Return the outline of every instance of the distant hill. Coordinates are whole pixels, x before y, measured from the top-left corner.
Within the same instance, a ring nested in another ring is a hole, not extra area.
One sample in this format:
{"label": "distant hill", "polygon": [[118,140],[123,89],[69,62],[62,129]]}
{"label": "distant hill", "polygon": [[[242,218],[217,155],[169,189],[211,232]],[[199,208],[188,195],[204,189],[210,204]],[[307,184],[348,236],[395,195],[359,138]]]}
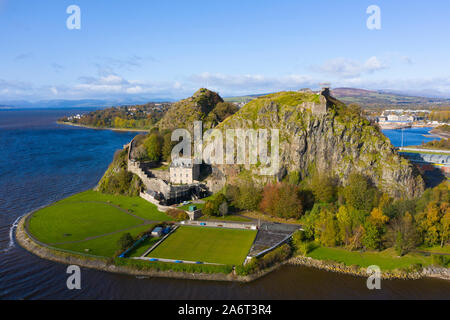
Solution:
{"label": "distant hill", "polygon": [[[424,97],[395,92],[381,91],[383,90],[375,91],[353,88],[337,88],[332,90],[332,95],[347,104],[359,104],[363,109],[380,108],[426,108],[435,107],[450,106],[450,99],[446,98],[428,97]],[[257,98],[267,95],[268,94],[258,94],[256,95],[250,95],[224,98],[225,101],[230,102],[239,103],[243,102],[247,103]]]}
{"label": "distant hill", "polygon": [[23,100],[11,101],[0,101],[0,109],[3,106],[7,106],[10,108],[88,108],[97,107],[104,108],[116,106],[138,105],[142,105],[148,103],[159,103],[172,102],[172,99],[163,99],[165,98],[157,99],[133,98],[134,99],[112,100],[87,99],[75,100],[44,100],[33,102]]}
{"label": "distant hill", "polygon": [[264,94],[259,94],[249,95],[243,96],[229,97],[224,98],[224,101],[228,102],[237,103],[243,103],[241,102],[247,103],[256,98],[270,94],[271,93],[266,93]]}
{"label": "distant hill", "polygon": [[439,98],[421,97],[383,91],[373,91],[361,89],[349,88],[337,88],[332,90],[332,95],[344,102],[348,104],[356,103],[360,105],[364,108],[374,108],[387,107],[398,108],[403,107],[412,108],[438,106],[446,106],[450,105],[450,99]]}

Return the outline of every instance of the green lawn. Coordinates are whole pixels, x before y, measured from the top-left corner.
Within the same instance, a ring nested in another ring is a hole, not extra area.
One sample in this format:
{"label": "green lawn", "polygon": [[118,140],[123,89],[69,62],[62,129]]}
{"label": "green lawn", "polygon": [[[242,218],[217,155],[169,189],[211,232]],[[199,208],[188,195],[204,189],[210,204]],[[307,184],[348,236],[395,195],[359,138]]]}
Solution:
{"label": "green lawn", "polygon": [[201,203],[190,203],[190,204],[179,207],[178,209],[188,211],[190,206],[194,205],[198,208],[196,209],[203,209],[204,206],[207,201],[212,200],[218,195],[216,194],[210,196],[208,197],[200,199],[205,202]]}
{"label": "green lawn", "polygon": [[204,227],[182,226],[154,250],[149,254],[153,258],[161,258],[178,260],[195,261],[232,265],[241,265],[244,261],[251,247],[257,232],[252,230],[226,229]]}
{"label": "green lawn", "polygon": [[84,240],[90,237],[98,236],[119,230],[141,225],[143,221],[127,214],[114,207],[107,204],[97,203],[59,203],[43,209],[31,216],[29,227],[30,232],[39,240],[47,244],[63,242]]}
{"label": "green lawn", "polygon": [[49,244],[58,244],[76,241],[89,240],[90,238],[105,235],[127,229],[140,226],[149,221],[166,221],[171,219],[166,214],[158,211],[156,206],[138,197],[132,197],[108,195],[93,191],[88,191],[70,197],[60,201],[35,213],[29,220],[29,231],[35,238],[42,242]]}
{"label": "green lawn", "polygon": [[439,246],[429,247],[425,247],[425,246],[417,248],[417,250],[421,251],[425,251],[429,252],[436,253],[450,254],[450,245],[447,245],[443,247]]}
{"label": "green lawn", "polygon": [[[54,247],[63,249],[82,253],[83,254],[87,254],[100,256],[107,257],[113,257],[116,252],[119,249],[117,243],[120,238],[125,232],[121,232],[116,234],[107,236],[92,240],[85,241],[78,243],[57,245]],[[137,237],[141,233],[153,229],[153,225],[147,225],[143,226],[137,227],[128,231],[133,237]],[[84,251],[89,248],[88,252]]]}
{"label": "green lawn", "polygon": [[330,260],[340,262],[348,266],[357,265],[365,268],[372,265],[377,265],[383,270],[390,270],[404,268],[417,264],[421,264],[424,266],[431,264],[431,257],[426,257],[420,254],[411,253],[399,258],[392,248],[381,252],[354,252],[338,248],[333,248],[319,247],[308,254],[309,257],[320,260]]}
{"label": "green lawn", "polygon": [[115,205],[127,210],[135,215],[147,220],[158,221],[167,221],[171,220],[165,213],[158,211],[157,207],[153,204],[139,197],[130,197],[118,195],[113,195],[105,194],[90,190],[85,192],[74,195],[61,201],[62,202],[92,201],[108,202]]}

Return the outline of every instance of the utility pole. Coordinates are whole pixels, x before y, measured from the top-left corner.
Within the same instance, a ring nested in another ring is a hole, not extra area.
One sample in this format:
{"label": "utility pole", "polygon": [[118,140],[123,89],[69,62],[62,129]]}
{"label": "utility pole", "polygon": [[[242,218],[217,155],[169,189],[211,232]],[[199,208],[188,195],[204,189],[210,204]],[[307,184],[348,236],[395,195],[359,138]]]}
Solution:
{"label": "utility pole", "polygon": [[401,146],[403,149],[404,145],[404,128],[402,128],[402,133]]}

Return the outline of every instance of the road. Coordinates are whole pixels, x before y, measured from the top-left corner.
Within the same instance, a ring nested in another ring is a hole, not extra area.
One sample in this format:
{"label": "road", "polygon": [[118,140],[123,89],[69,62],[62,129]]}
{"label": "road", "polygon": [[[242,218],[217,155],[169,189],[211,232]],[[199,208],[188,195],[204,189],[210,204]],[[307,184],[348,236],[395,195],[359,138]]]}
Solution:
{"label": "road", "polygon": [[430,153],[443,154],[449,154],[450,156],[450,150],[444,150],[432,149],[414,148],[404,147],[400,147],[399,150],[403,152],[409,152],[407,151],[418,152]]}

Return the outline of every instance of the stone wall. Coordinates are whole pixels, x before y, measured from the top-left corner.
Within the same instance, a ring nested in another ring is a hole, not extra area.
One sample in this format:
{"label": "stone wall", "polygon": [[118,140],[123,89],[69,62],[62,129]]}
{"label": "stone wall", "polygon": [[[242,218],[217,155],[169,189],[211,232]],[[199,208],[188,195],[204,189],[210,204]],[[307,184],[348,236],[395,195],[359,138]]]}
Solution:
{"label": "stone wall", "polygon": [[130,160],[128,160],[128,171],[133,173],[135,174],[141,179],[145,186],[147,190],[149,189],[164,194],[164,196],[168,196],[171,192],[171,188],[169,184],[160,179],[154,178],[150,178],[140,167],[138,162],[134,162]]}

